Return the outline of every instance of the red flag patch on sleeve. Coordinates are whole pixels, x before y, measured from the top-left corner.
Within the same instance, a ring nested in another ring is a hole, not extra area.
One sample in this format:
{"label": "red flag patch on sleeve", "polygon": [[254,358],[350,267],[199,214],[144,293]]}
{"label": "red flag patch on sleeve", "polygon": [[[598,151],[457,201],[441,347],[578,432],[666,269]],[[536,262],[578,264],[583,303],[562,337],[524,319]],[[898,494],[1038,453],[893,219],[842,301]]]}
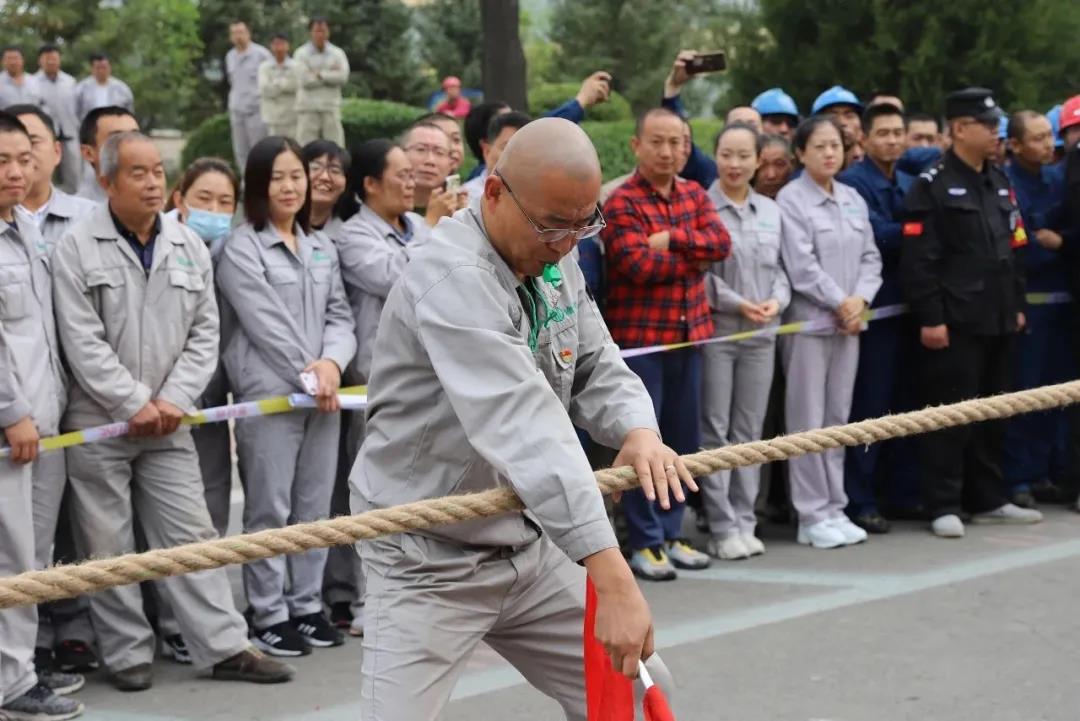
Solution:
{"label": "red flag patch on sleeve", "polygon": [[922,222],[905,222],[902,227],[902,235],[905,237],[916,237],[922,235],[924,226]]}

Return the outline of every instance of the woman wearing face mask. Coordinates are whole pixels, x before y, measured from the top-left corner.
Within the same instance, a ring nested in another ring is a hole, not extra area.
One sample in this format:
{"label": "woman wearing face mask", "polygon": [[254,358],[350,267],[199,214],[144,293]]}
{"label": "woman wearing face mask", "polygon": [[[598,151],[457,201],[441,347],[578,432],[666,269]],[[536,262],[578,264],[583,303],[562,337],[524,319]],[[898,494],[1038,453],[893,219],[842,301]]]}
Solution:
{"label": "woman wearing face mask", "polygon": [[[815,328],[780,339],[786,382],[785,416],[788,433],[846,423],[849,415],[859,354],[858,335],[863,327],[862,315],[881,285],[881,258],[873,237],[866,203],[854,189],[835,180],[844,163],[843,137],[839,124],[829,117],[815,116],[799,124],[793,144],[804,172],[780,191],[777,199],[783,218],[781,254],[794,294],[784,322],[806,321]],[[865,541],[868,534],[849,520],[843,511],[848,502],[844,489],[844,448],[789,460],[789,471],[792,500],[799,517],[798,542],[818,548],[830,548]]]}
{"label": "woman wearing face mask", "polygon": [[[359,211],[345,223],[338,245],[344,282],[356,324],[357,353],[354,362],[345,374],[347,384],[365,384],[370,371],[374,341],[383,305],[390,290],[405,268],[409,255],[429,237],[430,229],[423,217],[413,212],[415,179],[411,163],[403,149],[389,140],[376,138],[353,148],[350,183],[361,203]],[[361,578],[355,551],[348,547],[332,551],[328,566],[325,593],[334,621],[343,626],[348,622],[350,635],[362,635],[363,623]],[[334,513],[349,513],[348,475],[363,438],[363,415],[353,413],[348,417],[343,457],[335,490]]]}
{"label": "woman wearing face mask", "polygon": [[[227,162],[219,158],[205,157],[194,161],[185,172],[172,192],[169,202],[169,212],[173,213],[208,244],[215,259],[219,257],[222,246],[230,231],[239,192],[238,180]],[[207,504],[214,527],[221,536],[226,535],[228,528],[232,479],[232,457],[231,436],[227,423],[218,423],[192,427],[192,434],[199,457]],[[203,408],[225,405],[228,401],[229,386],[223,366],[219,364],[218,368],[199,401],[198,407]]]}
{"label": "woman wearing face mask", "polygon": [[[236,430],[239,459],[247,480],[243,527],[245,533],[328,517],[333,486],[339,435],[339,390],[341,371],[351,363],[356,345],[352,318],[341,280],[337,250],[326,234],[310,229],[311,193],[307,166],[294,140],[273,136],[256,143],[249,155],[245,175],[244,210],[246,222],[236,229],[225,244],[215,273],[222,302],[224,362],[238,402],[304,391],[313,385],[317,409],[238,420]],[[296,656],[309,654],[312,647],[340,646],[344,639],[322,613],[321,586],[326,550],[317,550],[254,562],[243,567],[245,589],[253,612],[254,644],[273,656]]]}
{"label": "woman wearing face mask", "polygon": [[301,155],[308,165],[312,199],[311,214],[312,229],[321,230],[335,242],[339,240],[343,223],[357,211],[357,205],[347,182],[351,163],[349,153],[330,140],[315,140],[303,147]]}
{"label": "woman wearing face mask", "polygon": [[[753,127],[738,122],[726,126],[717,137],[715,153],[719,177],[707,190],[732,238],[732,255],[725,261],[714,263],[705,281],[717,337],[779,325],[779,317],[790,301],[790,286],[780,260],[781,212],[776,203],[751,189],[750,182],[760,165],[761,138]],[[760,439],[775,365],[775,335],[704,346],[702,435],[706,449]],[[754,508],[760,485],[760,465],[712,474],[699,482],[709,525],[708,552],[716,558],[734,560],[764,553],[764,544],[755,537],[756,520]]]}
{"label": "woman wearing face mask", "polygon": [[196,233],[210,246],[212,253],[217,251],[222,241],[229,235],[239,193],[239,182],[230,165],[223,159],[212,157],[204,157],[196,160],[186,169],[171,194],[166,209]]}

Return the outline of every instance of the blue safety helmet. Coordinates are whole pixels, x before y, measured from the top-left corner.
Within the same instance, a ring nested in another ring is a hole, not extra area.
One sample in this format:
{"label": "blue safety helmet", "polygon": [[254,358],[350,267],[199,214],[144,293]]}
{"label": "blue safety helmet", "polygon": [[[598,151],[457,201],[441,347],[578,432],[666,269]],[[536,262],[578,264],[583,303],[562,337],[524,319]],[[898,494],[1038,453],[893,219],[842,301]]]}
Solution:
{"label": "blue safety helmet", "polygon": [[1008,136],[1008,131],[1009,119],[1008,115],[1004,114],[999,118],[998,136],[999,140],[1006,140]]}
{"label": "blue safety helmet", "polygon": [[830,107],[838,105],[849,105],[854,107],[861,113],[863,109],[863,105],[854,93],[841,86],[837,85],[828,89],[822,93],[814,100],[811,111],[815,116]]}
{"label": "blue safety helmet", "polygon": [[1060,128],[1060,121],[1062,110],[1062,105],[1058,104],[1045,113],[1051,124],[1056,148],[1064,148],[1064,140],[1061,135]]}
{"label": "blue safety helmet", "polygon": [[767,90],[761,93],[752,100],[751,106],[763,116],[770,115],[786,115],[798,119],[799,112],[794,99],[780,88],[776,87]]}

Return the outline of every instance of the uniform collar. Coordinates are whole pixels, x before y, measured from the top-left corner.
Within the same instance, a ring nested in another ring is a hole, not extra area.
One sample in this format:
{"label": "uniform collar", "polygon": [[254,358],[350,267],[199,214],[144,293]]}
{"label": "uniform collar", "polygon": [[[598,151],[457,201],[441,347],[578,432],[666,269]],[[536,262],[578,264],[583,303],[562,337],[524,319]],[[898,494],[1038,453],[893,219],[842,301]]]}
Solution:
{"label": "uniform collar", "polygon": [[989,176],[992,163],[988,158],[984,162],[982,171],[977,171],[965,162],[950,148],[945,155],[945,164],[947,168],[961,174],[970,179],[979,180],[984,180]]}
{"label": "uniform collar", "polygon": [[[729,208],[736,212],[739,208],[723,191],[718,181],[714,181],[709,188],[708,193],[713,200],[717,209]],[[762,196],[751,187],[745,203],[743,207],[749,208],[752,212],[757,213],[759,201]]]}
{"label": "uniform collar", "polygon": [[377,229],[383,237],[392,238],[400,244],[404,245],[412,239],[415,231],[412,223],[406,215],[400,216],[405,231],[400,230],[388,222],[366,204],[361,204],[359,212],[360,218],[367,224]]}
{"label": "uniform collar", "polygon": [[838,181],[834,175],[833,182],[833,187],[834,191],[832,195],[829,194],[814,181],[807,172],[803,172],[792,182],[802,184],[804,191],[810,195],[813,203],[816,205],[820,205],[830,202],[839,202],[837,187]]}
{"label": "uniform collar", "polygon": [[162,224],[161,217],[161,212],[156,214],[150,236],[146,243],[143,243],[136,233],[125,226],[122,222],[112,211],[110,207],[106,204],[111,219],[116,231],[120,237],[132,243],[138,243],[142,245],[149,245],[155,242],[158,237],[161,233]]}

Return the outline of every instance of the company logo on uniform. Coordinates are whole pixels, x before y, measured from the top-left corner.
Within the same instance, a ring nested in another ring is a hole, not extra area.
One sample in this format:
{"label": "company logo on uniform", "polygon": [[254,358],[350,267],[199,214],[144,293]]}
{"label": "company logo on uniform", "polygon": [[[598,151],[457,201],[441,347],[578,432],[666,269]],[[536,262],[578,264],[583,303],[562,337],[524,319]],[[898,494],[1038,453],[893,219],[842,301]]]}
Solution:
{"label": "company logo on uniform", "polygon": [[194,263],[189,259],[185,257],[181,256],[177,256],[176,259],[177,264],[184,267],[193,267]]}
{"label": "company logo on uniform", "polygon": [[559,351],[559,356],[561,360],[565,363],[570,364],[573,360],[573,351],[569,348],[564,348]]}
{"label": "company logo on uniform", "polygon": [[1011,194],[1010,193],[1009,189],[1008,189],[1003,188],[998,190],[998,191],[999,196],[1008,196]]}
{"label": "company logo on uniform", "polygon": [[329,261],[329,255],[325,252],[320,250],[316,250],[313,252],[312,259],[315,261]]}
{"label": "company logo on uniform", "polygon": [[962,187],[955,187],[953,188],[948,188],[948,192],[950,195],[959,197],[967,194],[967,189]]}

